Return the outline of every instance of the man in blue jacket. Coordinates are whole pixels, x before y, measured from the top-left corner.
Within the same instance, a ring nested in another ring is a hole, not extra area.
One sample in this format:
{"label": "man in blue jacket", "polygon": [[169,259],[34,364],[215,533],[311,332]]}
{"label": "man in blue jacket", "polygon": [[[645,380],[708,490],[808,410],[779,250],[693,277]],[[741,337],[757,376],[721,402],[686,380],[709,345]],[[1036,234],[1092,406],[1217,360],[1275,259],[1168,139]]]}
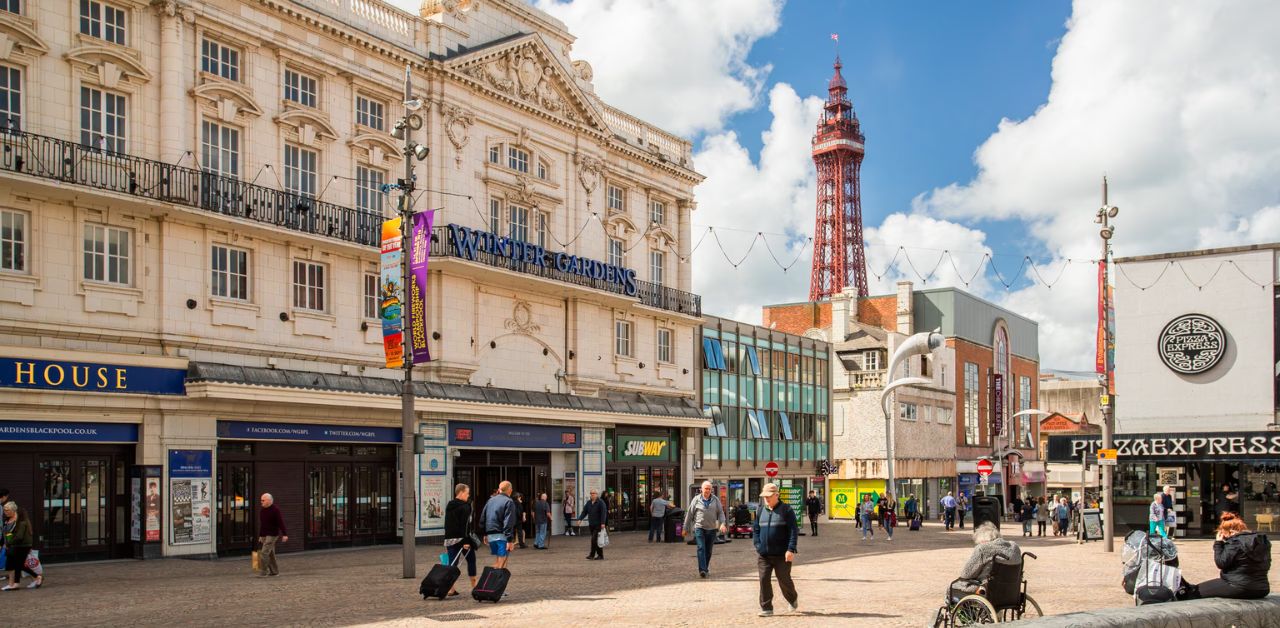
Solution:
{"label": "man in blue jacket", "polygon": [[758,568],[760,591],[761,617],[773,616],[773,591],[771,576],[775,571],[779,586],[793,613],[797,611],[797,594],[791,576],[792,562],[797,551],[798,525],[796,515],[789,505],[779,500],[779,488],[773,483],[767,483],[761,492],[762,504],[753,525],[753,540],[758,556]]}
{"label": "man in blue jacket", "polygon": [[505,568],[509,554],[513,549],[513,542],[518,508],[510,496],[512,492],[512,484],[508,481],[501,481],[497,494],[489,498],[484,507],[482,517],[485,528],[486,540],[495,559],[495,568]]}

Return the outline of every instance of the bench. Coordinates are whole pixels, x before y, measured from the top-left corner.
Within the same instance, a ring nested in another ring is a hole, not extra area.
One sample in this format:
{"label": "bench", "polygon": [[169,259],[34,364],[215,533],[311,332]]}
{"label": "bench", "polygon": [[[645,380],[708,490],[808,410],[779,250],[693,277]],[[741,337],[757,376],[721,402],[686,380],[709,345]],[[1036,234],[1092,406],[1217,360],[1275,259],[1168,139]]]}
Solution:
{"label": "bench", "polygon": [[1071,613],[1009,623],[1008,626],[1025,626],[1039,628],[1083,628],[1093,626],[1114,628],[1131,626],[1137,628],[1180,628],[1194,626],[1280,628],[1280,595],[1274,594],[1260,600],[1204,599],[1135,607],[1123,607]]}

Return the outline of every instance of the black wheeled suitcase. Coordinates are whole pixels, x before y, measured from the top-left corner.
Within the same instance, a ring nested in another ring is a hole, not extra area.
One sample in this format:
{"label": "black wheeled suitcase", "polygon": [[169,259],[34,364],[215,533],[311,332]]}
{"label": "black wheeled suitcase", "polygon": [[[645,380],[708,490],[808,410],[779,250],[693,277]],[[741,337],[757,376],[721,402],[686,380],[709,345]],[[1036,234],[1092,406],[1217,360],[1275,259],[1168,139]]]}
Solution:
{"label": "black wheeled suitcase", "polygon": [[917,515],[912,518],[909,524],[909,531],[920,531],[922,521],[921,516]]}
{"label": "black wheeled suitcase", "polygon": [[498,602],[503,596],[510,579],[510,571],[504,568],[497,568],[485,566],[476,585],[472,591],[472,596],[477,601],[485,601]]}
{"label": "black wheeled suitcase", "polygon": [[460,569],[457,564],[467,550],[463,549],[456,555],[453,563],[448,565],[440,564],[434,564],[420,585],[420,592],[424,599],[435,597],[442,600],[446,597],[460,576]]}

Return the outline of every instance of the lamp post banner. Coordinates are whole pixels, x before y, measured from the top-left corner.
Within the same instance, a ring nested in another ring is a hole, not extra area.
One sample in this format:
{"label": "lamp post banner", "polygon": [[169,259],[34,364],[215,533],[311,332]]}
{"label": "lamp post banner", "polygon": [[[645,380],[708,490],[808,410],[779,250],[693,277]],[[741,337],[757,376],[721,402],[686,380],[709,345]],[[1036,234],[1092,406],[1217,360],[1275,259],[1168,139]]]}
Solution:
{"label": "lamp post banner", "polygon": [[408,247],[410,280],[409,285],[409,307],[406,313],[409,332],[409,343],[414,364],[426,363],[431,359],[428,344],[428,333],[426,328],[425,297],[427,291],[428,267],[430,256],[430,241],[435,211],[427,211],[413,215],[410,242]]}
{"label": "lamp post banner", "polygon": [[379,309],[382,326],[384,349],[387,368],[400,368],[404,363],[402,304],[402,249],[401,218],[396,218],[382,223],[381,238],[381,254],[379,295],[380,299]]}

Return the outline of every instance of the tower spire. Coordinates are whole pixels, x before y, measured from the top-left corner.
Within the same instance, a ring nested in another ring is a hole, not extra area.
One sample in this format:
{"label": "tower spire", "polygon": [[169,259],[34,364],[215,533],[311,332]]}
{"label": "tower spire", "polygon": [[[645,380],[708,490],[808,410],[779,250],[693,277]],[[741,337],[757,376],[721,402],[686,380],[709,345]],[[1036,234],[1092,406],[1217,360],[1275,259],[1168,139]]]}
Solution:
{"label": "tower spire", "polygon": [[[810,292],[810,301],[826,299],[849,286],[856,287],[859,298],[868,296],[860,196],[860,167],[864,154],[864,136],[847,95],[847,85],[841,71],[843,67],[837,50],[833,75],[828,84],[829,95],[812,141],[812,153],[817,172],[817,199],[815,217],[814,245]],[[838,36],[833,33],[832,38],[838,42]]]}

